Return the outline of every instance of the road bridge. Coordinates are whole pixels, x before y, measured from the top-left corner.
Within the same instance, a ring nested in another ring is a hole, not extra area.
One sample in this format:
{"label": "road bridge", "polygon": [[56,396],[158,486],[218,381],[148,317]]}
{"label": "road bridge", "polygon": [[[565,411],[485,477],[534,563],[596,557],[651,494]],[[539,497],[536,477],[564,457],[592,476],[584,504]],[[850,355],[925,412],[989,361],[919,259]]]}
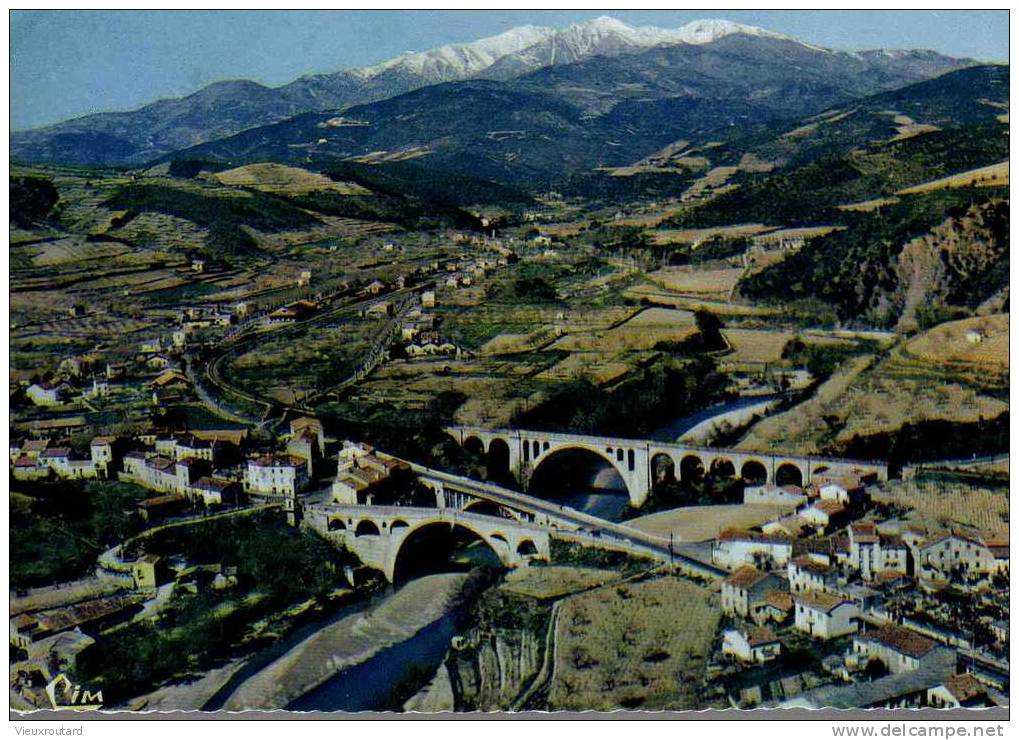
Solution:
{"label": "road bridge", "polygon": [[550,556],[548,528],[515,519],[474,513],[453,508],[427,508],[423,507],[314,504],[305,509],[304,525],[355,554],[364,564],[382,571],[388,581],[393,582],[401,553],[407,542],[425,530],[453,531],[459,528],[476,536],[492,549],[505,566],[514,567],[525,564],[532,558],[548,560]]}
{"label": "road bridge", "polygon": [[712,472],[718,472],[750,482],[804,485],[814,475],[821,473],[840,475],[858,472],[875,475],[878,480],[888,480],[887,463],[855,460],[694,446],[678,443],[566,433],[456,426],[445,430],[462,448],[486,456],[489,461],[502,463],[525,489],[539,469],[564,451],[583,450],[592,453],[606,462],[617,472],[625,484],[631,503],[638,507],[646,501],[655,481],[656,469],[670,469],[677,480]]}

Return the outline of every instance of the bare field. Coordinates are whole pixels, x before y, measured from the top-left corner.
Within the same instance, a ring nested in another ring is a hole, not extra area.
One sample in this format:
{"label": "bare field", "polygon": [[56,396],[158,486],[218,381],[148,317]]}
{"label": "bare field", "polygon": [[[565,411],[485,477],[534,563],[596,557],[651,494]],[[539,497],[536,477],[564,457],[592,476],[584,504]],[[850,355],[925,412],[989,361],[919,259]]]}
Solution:
{"label": "bare field", "polygon": [[724,329],[722,333],[726,340],[734,350],[734,354],[726,358],[731,361],[754,363],[775,363],[781,361],[782,350],[795,335],[792,331],[761,329]]}
{"label": "bare field", "polygon": [[720,614],[715,598],[707,589],[673,577],[664,577],[639,583],[610,586],[568,598],[562,604],[557,623],[554,672],[548,701],[553,710],[611,710],[623,707],[647,709],[687,709],[699,706],[694,687],[699,683],[717,630]]}
{"label": "bare field", "polygon": [[667,538],[671,533],[677,542],[699,542],[716,538],[721,531],[728,528],[750,528],[792,512],[794,507],[784,505],[762,504],[725,504],[683,507],[639,517],[626,521],[628,525],[648,534]]}

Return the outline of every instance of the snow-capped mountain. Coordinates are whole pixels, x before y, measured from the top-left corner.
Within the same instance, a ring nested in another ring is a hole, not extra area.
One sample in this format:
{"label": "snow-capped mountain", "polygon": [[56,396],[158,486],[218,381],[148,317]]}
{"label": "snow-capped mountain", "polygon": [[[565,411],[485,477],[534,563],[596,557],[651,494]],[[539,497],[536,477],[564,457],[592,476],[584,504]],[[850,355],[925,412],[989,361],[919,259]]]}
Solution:
{"label": "snow-capped mountain", "polygon": [[[508,81],[547,69],[669,49],[718,49],[711,76],[725,75],[724,46],[732,47],[737,38],[748,44],[782,45],[793,57],[811,53],[826,57],[822,66],[836,67],[847,61],[866,67],[873,82],[864,92],[888,89],[946,72],[966,63],[930,52],[865,52],[855,55],[822,49],[770,31],[725,20],[698,20],[676,29],[630,26],[606,15],[561,29],[525,25],[485,39],[408,53],[368,66],[303,77],[275,89],[245,80],[218,82],[184,98],[161,100],[131,112],[94,114],[40,129],[11,134],[11,157],[17,160],[83,164],[139,164],[165,154],[311,111],[337,110],[385,99],[430,85],[473,79]],[[600,105],[615,98],[599,93]],[[670,90],[668,85],[655,84],[660,94]],[[596,76],[588,69],[583,72],[586,80]]]}

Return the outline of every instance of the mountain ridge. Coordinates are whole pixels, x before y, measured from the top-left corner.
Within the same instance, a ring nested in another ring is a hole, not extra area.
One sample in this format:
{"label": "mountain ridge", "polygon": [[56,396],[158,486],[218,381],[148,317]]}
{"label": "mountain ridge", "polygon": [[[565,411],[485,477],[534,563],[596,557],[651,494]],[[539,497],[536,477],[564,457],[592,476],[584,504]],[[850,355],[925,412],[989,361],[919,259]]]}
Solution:
{"label": "mountain ridge", "polygon": [[931,52],[907,51],[905,56],[868,52],[838,52],[811,45],[764,29],[718,20],[695,21],[678,29],[635,28],[606,16],[562,29],[524,26],[472,42],[448,45],[431,50],[404,54],[371,66],[305,76],[275,88],[248,80],[222,80],[181,98],[164,98],[132,111],[89,114],[47,127],[11,133],[11,157],[16,160],[91,165],[136,165],[183,149],[312,111],[344,109],[386,99],[430,85],[475,78],[509,80],[539,71],[593,59],[606,59],[656,49],[680,47],[703,48],[737,37],[784,42],[844,60],[856,58],[877,69],[910,67],[900,81],[908,82],[968,63]]}

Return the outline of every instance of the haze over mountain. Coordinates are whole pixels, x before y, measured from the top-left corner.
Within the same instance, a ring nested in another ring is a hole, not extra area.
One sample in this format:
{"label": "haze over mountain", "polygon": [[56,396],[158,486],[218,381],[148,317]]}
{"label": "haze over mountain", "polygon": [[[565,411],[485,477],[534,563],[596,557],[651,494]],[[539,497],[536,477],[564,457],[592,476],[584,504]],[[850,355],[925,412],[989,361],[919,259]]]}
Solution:
{"label": "haze over mountain", "polygon": [[[889,90],[970,64],[930,51],[837,52],[808,44],[758,28],[719,20],[696,21],[678,29],[634,28],[606,16],[563,29],[523,26],[489,38],[396,57],[376,65],[311,76],[274,88],[241,79],[216,83],[183,98],[161,100],[134,111],[89,115],[51,126],[11,134],[11,155],[14,160],[96,165],[140,164],[179,150],[314,111],[340,111],[438,84],[480,79],[514,83],[513,92],[537,96],[535,104],[564,102],[581,117],[616,115],[615,123],[628,127],[645,106],[663,100],[652,120],[679,114],[682,120],[697,111],[698,127],[758,115],[775,115],[788,105],[789,116],[815,110],[843,98]],[[712,106],[713,97],[722,94],[722,106]],[[613,112],[613,107],[630,100],[629,107]],[[495,91],[500,88],[481,85],[478,89]]]}

